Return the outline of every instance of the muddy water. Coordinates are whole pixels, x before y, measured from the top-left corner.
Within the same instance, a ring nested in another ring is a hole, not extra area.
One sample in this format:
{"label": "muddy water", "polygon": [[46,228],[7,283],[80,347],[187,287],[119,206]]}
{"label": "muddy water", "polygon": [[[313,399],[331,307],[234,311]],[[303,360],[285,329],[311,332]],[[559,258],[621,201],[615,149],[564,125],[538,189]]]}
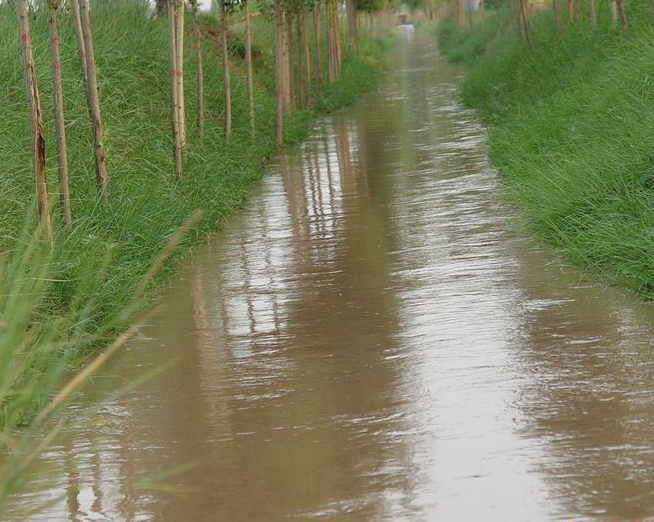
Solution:
{"label": "muddy water", "polygon": [[[352,108],[322,119],[308,141],[282,155],[270,168],[250,204],[213,242],[191,257],[164,297],[162,306],[119,362],[117,386],[146,370],[169,363],[172,367],[134,392],[91,408],[80,406],[66,442],[48,452],[45,459],[63,471],[58,484],[46,493],[26,493],[3,519],[14,521],[44,498],[63,497],[35,520],[183,522],[309,520],[398,521],[587,521],[641,519],[654,514],[654,352],[654,310],[629,295],[588,282],[524,235],[501,197],[497,178],[485,157],[485,135],[474,114],[458,105],[455,87],[456,72],[440,58],[431,40],[404,28],[394,70],[379,90]],[[193,462],[192,470],[166,478],[156,474]]]}

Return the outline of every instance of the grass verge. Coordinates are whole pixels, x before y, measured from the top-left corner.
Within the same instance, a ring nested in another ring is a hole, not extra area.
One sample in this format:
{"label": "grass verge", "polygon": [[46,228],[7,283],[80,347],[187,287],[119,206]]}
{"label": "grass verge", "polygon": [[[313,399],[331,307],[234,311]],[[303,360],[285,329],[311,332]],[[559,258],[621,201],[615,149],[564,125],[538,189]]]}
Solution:
{"label": "grass verge", "polygon": [[[232,32],[232,86],[233,138],[226,144],[222,137],[222,78],[216,39],[208,38],[204,41],[206,106],[205,137],[200,144],[193,123],[196,114],[193,52],[186,48],[185,86],[189,127],[183,186],[174,182],[168,84],[168,49],[166,20],[151,20],[143,3],[98,2],[91,11],[105,136],[104,144],[108,167],[108,205],[99,205],[94,186],[92,140],[70,16],[62,16],[61,36],[63,83],[67,124],[73,227],[56,227],[53,252],[47,255],[47,281],[37,289],[39,294],[27,320],[20,323],[25,339],[32,338],[38,325],[58,324],[56,338],[62,349],[48,350],[23,368],[17,382],[27,383],[40,380],[53,367],[78,365],[91,348],[108,343],[124,325],[126,307],[147,271],[176,230],[195,210],[203,210],[203,217],[164,264],[149,291],[163,283],[189,247],[220,227],[226,217],[246,202],[252,182],[261,176],[261,164],[277,150],[274,138],[273,55],[273,23],[262,17],[256,17],[253,44],[257,129],[256,141],[250,141],[244,69],[237,51],[242,45],[242,36]],[[0,249],[10,272],[23,261],[30,237],[24,220],[34,214],[29,128],[24,93],[14,4],[0,4],[0,87],[4,104],[0,119]],[[384,52],[393,40],[390,36],[374,41],[363,38],[359,59],[352,57],[344,47],[342,78],[336,85],[324,85],[324,96],[310,109],[293,111],[285,120],[285,143],[289,144],[305,137],[317,115],[349,103],[376,86]],[[56,169],[46,12],[39,11],[32,18],[32,36],[46,129],[51,203],[56,202]],[[16,393],[8,393],[1,404],[0,425],[24,423],[47,399],[46,393],[29,394],[30,400],[14,400]],[[5,309],[0,315],[0,334],[17,320]],[[202,22],[206,33],[216,22],[206,14]],[[15,284],[6,292],[22,292],[25,287]]]}
{"label": "grass verge", "polygon": [[629,38],[625,39],[610,27],[608,4],[598,4],[599,27],[592,30],[586,16],[578,23],[564,22],[560,34],[556,34],[550,9],[535,13],[533,19],[534,44],[531,50],[515,38],[507,12],[490,12],[484,33],[478,24],[474,32],[459,33],[451,20],[442,21],[437,30],[441,51],[452,60],[464,64],[466,74],[461,86],[461,95],[466,104],[478,108],[489,129],[489,152],[511,196],[523,208],[526,221],[538,237],[545,240],[570,259],[592,270],[608,280],[616,281],[650,299],[654,298],[654,106],[654,33],[650,3],[638,0],[628,3]]}

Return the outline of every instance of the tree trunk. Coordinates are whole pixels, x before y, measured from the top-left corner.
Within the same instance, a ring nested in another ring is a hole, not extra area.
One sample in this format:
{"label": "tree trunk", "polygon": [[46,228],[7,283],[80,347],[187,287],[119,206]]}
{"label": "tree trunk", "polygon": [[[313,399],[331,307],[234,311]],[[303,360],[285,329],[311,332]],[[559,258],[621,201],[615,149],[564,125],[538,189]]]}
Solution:
{"label": "tree trunk", "polygon": [[353,52],[354,56],[358,56],[358,45],[357,22],[357,13],[356,6],[353,0],[347,0],[346,5],[347,11],[348,33],[350,46]]}
{"label": "tree trunk", "polygon": [[456,11],[457,27],[459,31],[463,31],[464,25],[464,9],[463,0],[455,0],[456,2]]}
{"label": "tree trunk", "polygon": [[552,5],[554,17],[554,20],[555,30],[557,34],[560,33],[560,18],[558,0],[552,0]]}
{"label": "tree trunk", "polygon": [[485,0],[480,0],[481,20],[482,27],[482,31],[485,35],[485,26],[486,22],[485,9]]}
{"label": "tree trunk", "polygon": [[285,96],[283,84],[283,37],[284,27],[281,0],[274,0],[275,36],[275,88],[276,110],[275,132],[276,142],[280,147],[283,143],[283,117],[285,101]]}
{"label": "tree trunk", "polygon": [[297,70],[297,89],[299,104],[304,107],[306,104],[306,98],[304,82],[304,75],[303,52],[302,43],[303,41],[301,17],[299,11],[296,15],[296,24]]}
{"label": "tree trunk", "polygon": [[574,6],[573,4],[574,0],[568,0],[567,4],[568,8],[568,18],[570,22],[574,21]]}
{"label": "tree trunk", "polygon": [[64,115],[59,36],[57,17],[58,0],[49,0],[48,7],[48,17],[50,37],[51,62],[53,86],[53,96],[55,123],[55,131],[57,148],[60,200],[60,208],[64,224],[71,225],[71,216],[67,157],[67,148]]}
{"label": "tree trunk", "polygon": [[87,0],[79,0],[79,5],[80,19],[85,51],[87,76],[87,99],[92,126],[94,141],[94,150],[96,177],[96,185],[103,202],[106,202],[107,196],[107,175],[106,166],[103,149],[103,127],[100,108],[93,44],[89,12],[88,9]]}
{"label": "tree trunk", "polygon": [[335,1],[334,4],[334,11],[333,9],[334,17],[335,46],[336,56],[335,55],[336,75],[336,80],[340,79],[341,71],[341,39],[340,20],[338,10],[338,2]]}
{"label": "tree trunk", "polygon": [[316,98],[321,97],[321,53],[320,36],[321,32],[320,13],[319,5],[314,5],[313,11],[314,31],[314,72],[315,94]]}
{"label": "tree trunk", "polygon": [[474,31],[473,16],[472,0],[468,0],[467,14],[469,29],[472,33]]}
{"label": "tree trunk", "polygon": [[175,41],[176,63],[177,103],[179,134],[180,145],[183,151],[186,146],[186,130],[185,107],[184,82],[183,74],[184,56],[183,52],[185,7],[184,0],[176,0],[175,11]]}
{"label": "tree trunk", "polygon": [[334,33],[333,28],[332,5],[332,0],[327,0],[325,7],[325,15],[326,37],[327,48],[328,70],[328,82],[331,84],[335,82],[334,50]]}
{"label": "tree trunk", "polygon": [[306,9],[303,9],[302,14],[303,40],[302,44],[304,55],[305,90],[306,104],[311,104],[311,63],[309,38],[308,15]]}
{"label": "tree trunk", "polygon": [[611,27],[614,31],[617,27],[617,0],[610,0]]}
{"label": "tree trunk", "polygon": [[249,2],[246,0],[245,7],[245,42],[246,64],[246,68],[248,92],[248,110],[249,114],[251,138],[255,139],[255,122],[254,101],[253,78],[252,62],[251,43],[251,26],[250,19]]}
{"label": "tree trunk", "polygon": [[620,22],[623,35],[625,38],[628,37],[627,22],[626,14],[625,9],[624,0],[617,0],[618,8],[620,16]]}
{"label": "tree trunk", "polygon": [[177,78],[177,54],[176,31],[176,0],[168,0],[168,25],[169,47],[170,75],[171,107],[171,119],[174,151],[175,174],[177,181],[181,184],[183,177],[183,161],[178,119],[179,113],[177,109],[179,96]]}
{"label": "tree trunk", "polygon": [[597,24],[596,7],[595,0],[589,0],[589,11],[590,23],[593,28],[597,28]]}
{"label": "tree trunk", "polygon": [[532,35],[529,21],[529,17],[527,5],[528,0],[519,0],[520,2],[523,20],[524,27],[525,39],[528,47],[532,47]]}
{"label": "tree trunk", "polygon": [[220,34],[221,58],[223,73],[223,89],[224,111],[224,135],[226,140],[229,140],[231,136],[231,96],[230,73],[229,68],[227,24],[226,0],[219,0],[220,4]]}
{"label": "tree trunk", "polygon": [[520,3],[521,5],[521,0],[514,0],[513,19],[513,24],[516,36],[518,40],[522,40],[522,23],[521,8]]}
{"label": "tree trunk", "polygon": [[41,113],[40,99],[34,65],[30,33],[29,20],[26,0],[17,0],[17,11],[24,71],[24,85],[30,118],[35,179],[37,207],[37,215],[44,237],[50,238],[52,234],[45,166],[45,145],[44,128]]}
{"label": "tree trunk", "polygon": [[84,87],[86,93],[88,75],[86,65],[86,56],[83,36],[82,32],[79,8],[79,4],[77,0],[71,0],[73,24],[78,50],[78,55],[80,64],[80,68],[83,76]]}
{"label": "tree trunk", "polygon": [[199,137],[202,141],[204,134],[204,93],[203,70],[203,62],[201,44],[201,36],[198,17],[197,0],[190,0],[192,13],[193,35],[193,43],[196,62],[197,101],[197,124]]}
{"label": "tree trunk", "polygon": [[286,23],[286,42],[287,50],[286,54],[287,60],[287,68],[288,88],[289,106],[294,106],[296,97],[295,89],[294,85],[295,81],[293,58],[293,37],[292,28],[293,30],[292,13],[288,10],[285,17]]}

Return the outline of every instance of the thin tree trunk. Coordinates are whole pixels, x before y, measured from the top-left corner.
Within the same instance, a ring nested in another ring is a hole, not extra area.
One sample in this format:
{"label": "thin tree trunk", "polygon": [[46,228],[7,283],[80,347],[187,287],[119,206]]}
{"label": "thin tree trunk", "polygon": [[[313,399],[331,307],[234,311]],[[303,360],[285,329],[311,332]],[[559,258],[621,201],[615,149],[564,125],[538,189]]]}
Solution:
{"label": "thin tree trunk", "polygon": [[524,27],[525,39],[528,47],[532,47],[532,35],[529,21],[529,17],[527,5],[527,0],[519,0],[520,2],[523,20]]}
{"label": "thin tree trunk", "polygon": [[614,31],[617,27],[617,0],[610,0],[610,6],[611,22],[611,26]]}
{"label": "thin tree trunk", "polygon": [[567,4],[568,10],[568,18],[570,22],[574,21],[574,6],[573,4],[574,0],[568,0]]}
{"label": "thin tree trunk", "polygon": [[468,0],[467,16],[468,20],[469,29],[472,33],[474,30],[473,17],[472,0]]}
{"label": "thin tree trunk", "polygon": [[91,119],[94,141],[94,150],[96,177],[96,185],[103,201],[106,202],[107,196],[107,174],[103,148],[103,127],[100,108],[93,43],[91,29],[90,18],[88,9],[87,0],[79,0],[80,19],[84,43],[86,60],[87,78],[87,98]]}
{"label": "thin tree trunk", "polygon": [[303,55],[302,40],[303,42],[302,27],[300,14],[299,11],[296,15],[296,25],[297,59],[297,89],[299,104],[302,106],[306,106],[306,100],[304,82],[304,72]]}
{"label": "thin tree trunk", "polygon": [[80,68],[83,76],[84,87],[86,93],[86,89],[88,74],[86,64],[86,55],[83,36],[82,32],[78,0],[71,0],[73,24],[78,50],[78,55],[80,64]]}
{"label": "thin tree trunk", "polygon": [[459,31],[463,31],[464,25],[464,9],[463,0],[455,0],[456,2],[456,11],[457,27]]}
{"label": "thin tree trunk", "polygon": [[183,161],[178,119],[179,113],[177,109],[178,103],[177,62],[176,23],[176,0],[168,0],[168,25],[169,47],[170,75],[171,107],[171,118],[173,141],[173,146],[175,169],[175,175],[178,182],[181,183],[183,178]]}
{"label": "thin tree trunk", "polygon": [[597,26],[597,22],[596,7],[595,0],[589,0],[589,14],[591,27],[596,28]]}
{"label": "thin tree trunk", "polygon": [[285,17],[286,21],[286,25],[287,65],[288,69],[287,73],[288,81],[288,88],[289,102],[290,106],[294,106],[296,101],[294,68],[293,57],[293,37],[292,28],[293,30],[292,13],[288,10]]}
{"label": "thin tree trunk", "polygon": [[314,73],[315,95],[318,99],[321,95],[321,55],[320,34],[321,36],[320,10],[318,5],[314,5],[313,11],[314,31]]}
{"label": "thin tree trunk", "polygon": [[220,6],[221,57],[223,73],[223,88],[224,110],[225,117],[224,124],[224,135],[226,140],[229,140],[231,136],[231,91],[227,39],[227,21],[226,0],[219,0]]}
{"label": "thin tree trunk", "polygon": [[334,35],[333,28],[332,5],[332,0],[327,0],[325,7],[325,15],[326,37],[327,48],[328,70],[328,82],[331,84],[335,82],[334,49]]}
{"label": "thin tree trunk", "polygon": [[283,84],[283,35],[284,29],[282,9],[281,4],[281,0],[274,0],[274,7],[275,29],[275,85],[276,113],[275,130],[276,142],[280,147],[283,143],[283,117],[285,101],[284,100],[285,96]]}
{"label": "thin tree trunk", "polygon": [[53,97],[55,121],[55,130],[57,146],[60,201],[60,208],[64,224],[71,225],[71,215],[68,173],[67,150],[66,136],[64,116],[59,37],[57,17],[58,0],[49,0],[48,9],[48,17],[50,37],[51,62],[53,86]]}
{"label": "thin tree trunk", "polygon": [[45,237],[50,238],[52,233],[45,166],[45,143],[44,128],[41,113],[40,99],[34,65],[30,32],[28,12],[26,0],[17,0],[17,11],[24,71],[24,84],[27,102],[29,110],[32,141],[37,207],[37,216]]}
{"label": "thin tree trunk", "polygon": [[245,7],[245,42],[246,64],[246,68],[248,92],[248,110],[249,114],[251,138],[255,139],[255,118],[253,80],[252,60],[251,45],[251,28],[250,17],[249,2],[246,0]]}
{"label": "thin tree trunk", "polygon": [[577,0],[575,4],[575,15],[577,19],[580,23],[582,19],[581,6],[581,0]]}
{"label": "thin tree trunk", "polygon": [[197,4],[197,0],[190,0],[192,13],[193,35],[193,41],[196,63],[197,100],[197,124],[199,137],[202,141],[204,134],[204,93],[203,70],[203,61],[201,45],[201,36],[199,24]]}
{"label": "thin tree trunk", "polygon": [[186,146],[186,130],[185,107],[184,82],[183,74],[184,58],[183,52],[185,7],[184,0],[176,0],[175,11],[175,41],[176,63],[177,103],[176,109],[178,113],[179,138],[182,151]]}
{"label": "thin tree trunk", "polygon": [[553,9],[554,19],[555,30],[557,34],[560,33],[560,22],[559,3],[558,5],[559,0],[552,0],[552,5]]}
{"label": "thin tree trunk", "polygon": [[306,105],[311,103],[311,63],[309,39],[308,14],[305,8],[302,13],[303,38],[304,64],[305,82],[304,80],[305,88]]}
{"label": "thin tree trunk", "polygon": [[341,37],[340,20],[338,10],[338,3],[334,1],[334,20],[335,42],[335,47],[336,55],[335,59],[336,69],[336,80],[340,79],[341,71]]}
{"label": "thin tree trunk", "polygon": [[348,33],[350,46],[353,52],[354,56],[358,56],[358,46],[357,23],[357,13],[356,6],[353,0],[347,0],[346,5],[347,11]]}
{"label": "thin tree trunk", "polygon": [[282,11],[281,18],[282,16],[282,22],[281,43],[282,47],[281,56],[282,60],[281,79],[283,87],[284,103],[284,110],[288,109],[292,106],[291,93],[291,87],[289,75],[289,56],[290,54],[289,49],[287,25],[286,19],[288,14]]}
{"label": "thin tree trunk", "polygon": [[620,16],[620,22],[623,35],[625,38],[628,37],[627,22],[626,14],[625,9],[624,0],[617,0],[617,3]]}
{"label": "thin tree trunk", "polygon": [[485,12],[485,0],[480,0],[481,19],[482,29],[482,33],[485,34],[486,17]]}
{"label": "thin tree trunk", "polygon": [[513,18],[513,24],[516,36],[518,40],[522,40],[522,23],[521,8],[520,6],[521,0],[514,0],[514,6],[512,20]]}

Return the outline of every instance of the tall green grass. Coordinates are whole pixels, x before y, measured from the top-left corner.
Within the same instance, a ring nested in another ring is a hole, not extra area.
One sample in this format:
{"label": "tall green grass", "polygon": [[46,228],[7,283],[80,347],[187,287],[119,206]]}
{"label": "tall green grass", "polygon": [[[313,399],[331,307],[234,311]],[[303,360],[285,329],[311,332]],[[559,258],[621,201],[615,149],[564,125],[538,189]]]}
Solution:
{"label": "tall green grass", "polygon": [[[90,349],[110,342],[127,321],[125,311],[139,282],[172,235],[195,210],[203,209],[203,218],[164,264],[150,290],[163,282],[189,247],[221,226],[227,216],[246,202],[252,182],[260,176],[262,162],[275,153],[272,37],[273,25],[263,17],[256,18],[254,47],[257,140],[250,142],[243,64],[238,56],[232,56],[233,139],[226,144],[222,137],[222,80],[217,45],[211,38],[204,41],[206,106],[205,139],[200,144],[193,123],[195,116],[194,62],[191,48],[186,50],[185,86],[188,109],[189,134],[183,186],[174,181],[170,127],[167,26],[165,20],[151,20],[146,3],[103,1],[93,3],[92,19],[109,178],[107,206],[100,205],[95,190],[91,132],[70,17],[62,15],[61,38],[64,99],[68,137],[73,227],[56,227],[53,250],[47,257],[47,281],[37,289],[40,296],[23,329],[27,339],[31,339],[37,325],[56,325],[63,347],[36,355],[25,349],[31,363],[23,365],[23,383],[36,382],[52,368],[77,366]],[[33,214],[33,175],[31,168],[29,128],[24,94],[17,25],[13,3],[1,3],[0,8],[0,96],[3,101],[0,120],[0,252],[19,260],[25,251],[25,218]],[[312,109],[293,111],[286,120],[285,143],[291,143],[304,138],[318,112],[347,104],[377,83],[383,53],[389,38],[364,44],[361,59],[344,54],[342,81],[332,86],[325,86],[325,97]],[[47,136],[48,176],[53,207],[57,206],[54,131],[46,13],[42,8],[32,16],[32,36]],[[3,422],[7,425],[24,423],[47,397],[42,393],[28,393],[29,400],[19,400],[13,393],[0,398],[0,407],[4,409]],[[17,321],[10,308],[0,314],[0,336]],[[14,297],[28,291],[18,284],[3,291]],[[203,20],[205,30],[216,22],[207,15]],[[234,43],[243,37],[233,32],[231,39]]]}
{"label": "tall green grass", "polygon": [[654,123],[654,32],[650,3],[637,0],[628,4],[629,38],[625,39],[610,27],[608,5],[599,4],[599,28],[591,29],[588,22],[569,24],[564,21],[561,35],[555,33],[551,13],[547,10],[533,15],[534,44],[531,50],[516,39],[506,18],[507,32],[498,31],[497,14],[491,15],[485,38],[478,27],[474,35],[458,33],[449,20],[442,23],[438,30],[441,48],[446,55],[464,64],[466,74],[461,86],[461,94],[465,103],[478,108],[489,129],[490,155],[511,195],[523,208],[525,217],[534,232],[571,259],[612,281],[617,281],[649,298],[654,298]]}

